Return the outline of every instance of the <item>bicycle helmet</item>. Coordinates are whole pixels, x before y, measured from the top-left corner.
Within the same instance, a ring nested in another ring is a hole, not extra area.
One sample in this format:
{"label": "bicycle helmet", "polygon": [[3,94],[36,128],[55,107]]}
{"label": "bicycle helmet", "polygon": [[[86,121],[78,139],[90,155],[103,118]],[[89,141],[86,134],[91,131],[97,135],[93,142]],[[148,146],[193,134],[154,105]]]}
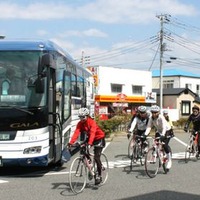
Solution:
{"label": "bicycle helmet", "polygon": [[168,110],[163,110],[163,114],[168,114]]}
{"label": "bicycle helmet", "polygon": [[199,112],[199,107],[195,105],[192,107],[192,110],[198,110]]}
{"label": "bicycle helmet", "polygon": [[138,109],[139,112],[146,113],[147,109],[146,106],[139,106]]}
{"label": "bicycle helmet", "polygon": [[78,111],[78,116],[80,117],[84,117],[89,115],[89,110],[86,108],[80,108]]}
{"label": "bicycle helmet", "polygon": [[151,106],[151,112],[159,112],[160,111],[160,107],[156,105],[152,105],[154,106]]}

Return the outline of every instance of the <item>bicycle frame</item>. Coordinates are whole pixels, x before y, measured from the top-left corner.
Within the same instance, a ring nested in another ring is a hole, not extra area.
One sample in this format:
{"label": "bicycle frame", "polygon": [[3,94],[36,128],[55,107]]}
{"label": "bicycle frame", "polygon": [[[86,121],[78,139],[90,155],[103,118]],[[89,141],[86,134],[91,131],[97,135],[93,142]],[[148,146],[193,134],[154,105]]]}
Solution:
{"label": "bicycle frame", "polygon": [[144,151],[143,144],[144,144],[142,140],[143,136],[137,135],[135,135],[135,139],[132,149],[132,154],[130,156],[131,162],[130,166],[130,170],[132,170],[134,162],[135,163],[137,163],[138,160],[140,160],[140,164],[143,165],[144,165]]}
{"label": "bicycle frame", "polygon": [[190,160],[191,160],[192,157],[195,157],[197,161],[199,159],[198,154],[198,139],[199,135],[197,132],[195,136],[194,133],[192,130],[189,130],[190,135],[189,136],[189,141],[186,147],[185,154],[185,163],[186,163]]}
{"label": "bicycle frame", "polygon": [[160,167],[164,167],[163,168],[165,174],[167,173],[166,164],[168,160],[167,159],[166,154],[163,147],[164,143],[160,141],[160,137],[156,137],[158,138],[155,138],[152,146],[148,151],[145,158],[145,169],[146,173],[150,178],[154,178],[157,174],[160,168]]}
{"label": "bicycle frame", "polygon": [[[97,166],[93,154],[89,152],[88,146],[85,144],[80,145],[79,143],[80,147],[80,155],[74,159],[72,163],[71,163],[69,175],[69,181],[71,190],[76,194],[81,193],[84,189],[86,185],[87,181],[92,181],[96,176],[98,172],[97,171]],[[102,172],[101,177],[102,175],[102,181],[99,186],[103,185],[107,180],[108,176],[108,161],[106,156],[102,152],[101,156],[102,168]],[[91,182],[91,185],[94,185],[94,183],[92,184]]]}

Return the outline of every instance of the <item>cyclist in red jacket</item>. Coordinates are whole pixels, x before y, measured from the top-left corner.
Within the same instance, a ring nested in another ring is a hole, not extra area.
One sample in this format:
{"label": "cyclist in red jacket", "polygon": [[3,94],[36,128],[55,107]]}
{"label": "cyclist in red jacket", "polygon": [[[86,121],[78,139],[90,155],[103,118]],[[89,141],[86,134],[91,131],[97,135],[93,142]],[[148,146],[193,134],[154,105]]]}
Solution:
{"label": "cyclist in red jacket", "polygon": [[77,125],[73,135],[68,145],[69,146],[71,146],[78,138],[80,134],[84,134],[84,137],[85,135],[87,139],[86,140],[89,147],[94,146],[94,157],[95,161],[97,164],[98,176],[96,176],[95,180],[95,184],[97,185],[101,183],[102,179],[101,174],[102,164],[100,159],[101,153],[103,149],[105,146],[105,134],[100,128],[97,124],[94,119],[92,119],[89,115],[89,110],[86,108],[80,108],[78,112],[78,117],[79,115],[80,120]]}

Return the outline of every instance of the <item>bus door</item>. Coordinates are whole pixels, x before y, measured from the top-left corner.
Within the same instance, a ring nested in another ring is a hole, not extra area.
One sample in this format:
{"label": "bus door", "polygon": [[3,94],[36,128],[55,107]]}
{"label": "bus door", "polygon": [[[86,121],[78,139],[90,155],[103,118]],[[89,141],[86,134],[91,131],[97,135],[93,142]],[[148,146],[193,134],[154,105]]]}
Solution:
{"label": "bus door", "polygon": [[55,69],[51,68],[49,68],[49,73],[48,92],[48,99],[49,121],[49,143],[50,147],[49,152],[49,159],[56,163],[60,161],[61,161],[62,142],[62,128],[61,123],[60,114],[56,112],[56,74]]}
{"label": "bus door", "polygon": [[[40,64],[38,68],[38,73],[39,77],[40,77],[45,74],[46,74],[47,78],[47,95],[48,102],[47,100],[48,106],[48,115],[49,135],[49,163],[56,163],[60,161],[61,161],[61,154],[62,148],[61,150],[62,144],[62,127],[60,121],[60,115],[56,113],[56,69],[53,58],[51,54],[44,54],[41,59]],[[42,85],[42,80],[41,82],[39,78],[38,84],[39,83],[41,83],[37,85]],[[37,87],[39,89],[44,87]],[[41,91],[43,90],[39,91],[37,92],[43,92]]]}

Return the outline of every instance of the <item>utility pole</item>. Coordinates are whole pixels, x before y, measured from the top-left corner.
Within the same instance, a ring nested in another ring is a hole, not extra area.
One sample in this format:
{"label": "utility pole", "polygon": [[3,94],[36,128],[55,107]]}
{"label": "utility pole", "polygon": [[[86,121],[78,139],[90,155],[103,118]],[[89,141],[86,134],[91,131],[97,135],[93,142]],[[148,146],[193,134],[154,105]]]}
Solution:
{"label": "utility pole", "polygon": [[87,67],[85,66],[90,64],[90,56],[84,56],[84,51],[82,51],[81,64],[83,67]]}
{"label": "utility pole", "polygon": [[165,50],[165,43],[163,43],[163,39],[164,35],[163,26],[164,22],[169,22],[169,19],[166,17],[169,16],[165,14],[165,15],[162,14],[160,15],[155,16],[160,19],[160,28],[161,26],[160,31],[160,108],[162,111],[163,107],[163,54]]}

